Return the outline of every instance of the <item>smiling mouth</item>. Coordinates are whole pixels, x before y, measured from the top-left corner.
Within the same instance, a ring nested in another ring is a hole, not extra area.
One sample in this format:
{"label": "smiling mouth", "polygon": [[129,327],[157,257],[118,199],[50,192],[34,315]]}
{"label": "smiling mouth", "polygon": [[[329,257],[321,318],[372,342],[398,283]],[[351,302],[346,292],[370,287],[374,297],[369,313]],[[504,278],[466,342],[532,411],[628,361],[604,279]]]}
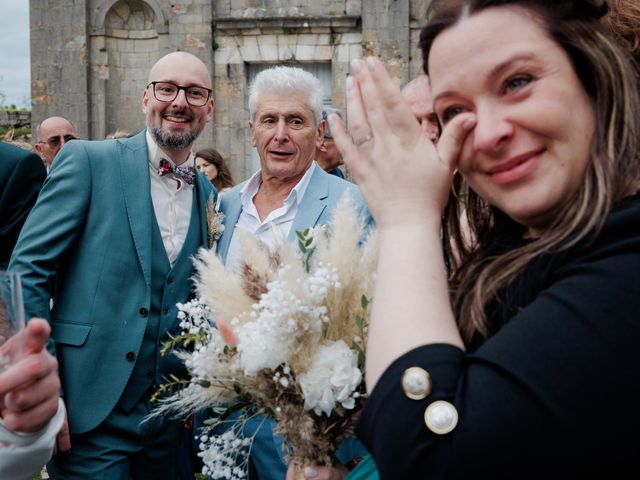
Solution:
{"label": "smiling mouth", "polygon": [[178,123],[185,124],[191,122],[192,116],[185,113],[179,112],[167,112],[162,114],[162,119],[174,123]]}
{"label": "smiling mouth", "polygon": [[520,155],[489,171],[489,175],[495,184],[505,184],[517,181],[531,174],[536,168],[545,150],[544,148],[539,150],[530,152]]}

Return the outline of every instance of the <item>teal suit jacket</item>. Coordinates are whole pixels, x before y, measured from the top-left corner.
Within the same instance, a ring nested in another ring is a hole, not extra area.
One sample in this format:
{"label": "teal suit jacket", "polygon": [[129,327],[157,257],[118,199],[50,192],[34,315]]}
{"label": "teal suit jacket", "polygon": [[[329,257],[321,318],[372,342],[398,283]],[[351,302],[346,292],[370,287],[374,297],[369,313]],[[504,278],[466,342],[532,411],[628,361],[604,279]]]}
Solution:
{"label": "teal suit jacket", "polygon": [[[150,191],[150,177],[145,131],[131,138],[107,141],[76,141],[66,144],[57,157],[34,208],[22,231],[12,257],[10,268],[22,272],[26,312],[28,316],[38,316],[50,320],[60,372],[71,432],[75,434],[87,432],[102,422],[117,403],[131,375],[143,339],[151,304],[151,241],[155,218]],[[206,203],[214,188],[204,176],[198,173],[195,200],[200,206],[200,244],[206,246]],[[185,301],[192,293],[191,282],[178,282],[164,292],[166,305]],[[172,355],[157,359],[159,375],[180,369],[180,362]],[[160,322],[161,332],[176,332],[179,327],[174,310]],[[50,312],[50,297],[54,302]]]}
{"label": "teal suit jacket", "polygon": [[[328,223],[334,208],[345,193],[349,191],[359,214],[368,227],[374,223],[359,190],[355,185],[316,167],[300,203],[288,239],[293,242],[296,238],[296,231],[301,231],[306,228]],[[287,467],[284,459],[283,438],[272,433],[275,423],[273,419],[264,420],[256,417],[244,425],[244,436],[255,435],[252,446],[250,462],[251,466],[250,478],[257,478],[261,480],[281,480],[285,478]],[[225,215],[225,229],[217,244],[217,253],[221,258],[226,259],[234,228],[242,212],[241,191],[246,181],[221,195],[220,209]],[[353,458],[367,453],[363,445],[354,438],[350,438],[344,441],[337,453],[338,458],[344,463]]]}

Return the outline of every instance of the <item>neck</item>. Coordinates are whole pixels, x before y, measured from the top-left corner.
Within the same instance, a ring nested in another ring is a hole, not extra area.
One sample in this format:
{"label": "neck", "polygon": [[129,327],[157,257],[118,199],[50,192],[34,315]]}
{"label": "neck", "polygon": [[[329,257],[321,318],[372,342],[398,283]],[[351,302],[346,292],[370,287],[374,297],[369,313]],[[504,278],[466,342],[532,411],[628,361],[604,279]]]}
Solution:
{"label": "neck", "polygon": [[261,183],[256,194],[253,199],[254,204],[258,212],[261,222],[274,210],[281,207],[288,196],[306,172],[306,170],[299,175],[283,179],[276,177],[268,177],[263,174],[261,178]]}

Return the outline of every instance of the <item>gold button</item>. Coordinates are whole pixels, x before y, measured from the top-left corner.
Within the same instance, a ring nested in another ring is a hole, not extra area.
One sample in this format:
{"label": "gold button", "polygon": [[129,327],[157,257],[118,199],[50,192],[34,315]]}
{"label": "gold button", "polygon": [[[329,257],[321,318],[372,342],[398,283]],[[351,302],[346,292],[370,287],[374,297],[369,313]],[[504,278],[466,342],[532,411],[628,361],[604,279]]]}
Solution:
{"label": "gold button", "polygon": [[430,404],[425,411],[424,418],[426,426],[434,433],[441,435],[451,432],[456,427],[458,420],[458,414],[456,409],[450,402],[439,400]]}
{"label": "gold button", "polygon": [[402,376],[401,383],[403,389],[407,397],[414,400],[421,400],[427,397],[431,392],[432,387],[431,378],[428,372],[422,368],[418,367],[411,367],[406,369]]}

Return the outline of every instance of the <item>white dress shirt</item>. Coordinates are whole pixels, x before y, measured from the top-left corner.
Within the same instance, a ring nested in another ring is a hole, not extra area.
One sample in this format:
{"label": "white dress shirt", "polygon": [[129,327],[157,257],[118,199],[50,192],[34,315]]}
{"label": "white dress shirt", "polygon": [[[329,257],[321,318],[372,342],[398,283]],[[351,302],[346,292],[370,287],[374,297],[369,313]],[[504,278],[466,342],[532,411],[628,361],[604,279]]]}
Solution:
{"label": "white dress shirt", "polygon": [[[252,200],[257,193],[261,183],[261,171],[256,172],[247,182],[240,192],[241,197],[242,211],[234,229],[241,229],[253,234],[268,247],[273,247],[276,240],[276,236],[284,238],[288,236],[298,211],[300,203],[305,193],[311,177],[317,165],[314,160],[311,165],[286,198],[282,206],[274,210],[262,221]],[[225,264],[226,268],[238,272],[241,262],[242,254],[239,240],[234,234],[230,242]]]}
{"label": "white dress shirt", "polygon": [[[169,161],[171,165],[175,167],[173,160],[156,143],[147,129],[146,136],[148,150],[152,201],[156,218],[164,246],[171,265],[175,262],[182,248],[189,228],[193,199],[193,185],[189,185],[170,174],[160,176],[158,172],[160,160],[164,158]],[[183,166],[195,166],[195,160],[193,151]]]}

